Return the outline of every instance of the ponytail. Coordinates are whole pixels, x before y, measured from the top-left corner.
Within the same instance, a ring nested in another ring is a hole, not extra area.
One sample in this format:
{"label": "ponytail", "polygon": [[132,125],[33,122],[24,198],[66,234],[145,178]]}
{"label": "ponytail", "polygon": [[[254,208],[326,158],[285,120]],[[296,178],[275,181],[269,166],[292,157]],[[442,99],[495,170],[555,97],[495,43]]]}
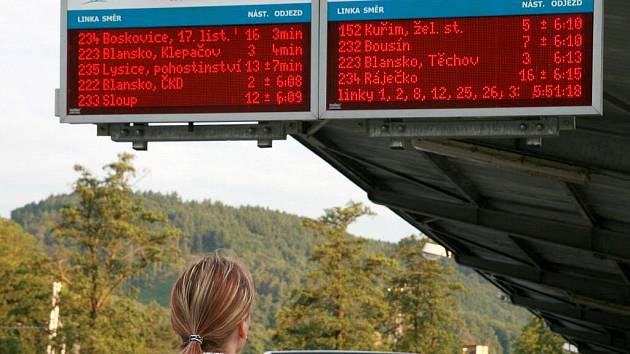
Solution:
{"label": "ponytail", "polygon": [[189,341],[186,345],[185,343],[183,348],[180,352],[180,354],[203,354],[202,344],[196,341]]}

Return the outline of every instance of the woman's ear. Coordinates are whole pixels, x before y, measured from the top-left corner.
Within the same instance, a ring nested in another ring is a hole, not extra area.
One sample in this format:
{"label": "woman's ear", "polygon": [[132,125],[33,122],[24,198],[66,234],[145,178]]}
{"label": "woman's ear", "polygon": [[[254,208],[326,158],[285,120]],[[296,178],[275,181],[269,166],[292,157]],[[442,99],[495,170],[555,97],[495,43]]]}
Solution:
{"label": "woman's ear", "polygon": [[251,318],[249,317],[239,325],[239,337],[242,338],[247,338],[249,329],[249,326],[251,322]]}

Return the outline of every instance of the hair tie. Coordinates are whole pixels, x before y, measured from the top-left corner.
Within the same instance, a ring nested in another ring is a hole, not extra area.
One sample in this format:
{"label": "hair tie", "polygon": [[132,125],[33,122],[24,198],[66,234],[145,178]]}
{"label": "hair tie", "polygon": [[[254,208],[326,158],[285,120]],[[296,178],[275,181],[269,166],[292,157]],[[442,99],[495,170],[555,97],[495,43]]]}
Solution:
{"label": "hair tie", "polygon": [[203,337],[198,335],[194,335],[194,334],[189,336],[189,342],[195,341],[201,344],[203,343]]}

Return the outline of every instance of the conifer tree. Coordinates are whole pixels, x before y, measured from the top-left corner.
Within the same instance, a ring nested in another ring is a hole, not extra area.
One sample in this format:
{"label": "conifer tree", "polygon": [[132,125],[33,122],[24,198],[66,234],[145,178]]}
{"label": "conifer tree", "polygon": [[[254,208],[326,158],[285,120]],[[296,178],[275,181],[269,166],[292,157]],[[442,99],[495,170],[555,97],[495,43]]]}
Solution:
{"label": "conifer tree", "polygon": [[304,287],[296,291],[293,304],[277,313],[277,326],[274,336],[274,346],[285,349],[375,350],[384,349],[385,345],[381,335],[382,326],[387,315],[387,305],[384,297],[383,284],[377,281],[388,267],[389,261],[385,259],[368,255],[365,249],[365,240],[350,237],[347,233],[348,226],[362,216],[373,214],[368,208],[359,203],[351,203],[343,208],[334,208],[326,210],[324,215],[317,220],[304,220],[304,226],[314,230],[325,237],[326,241],[315,248],[312,260],[316,269],[309,273]]}
{"label": "conifer tree", "polygon": [[532,316],[530,320],[514,343],[514,354],[528,354],[532,353],[543,354],[562,354],[563,352],[562,346],[564,345],[565,341],[562,337],[553,333],[547,328],[544,325],[543,321],[538,316]]}
{"label": "conifer tree", "polygon": [[411,236],[401,240],[398,245],[397,258],[400,264],[398,274],[393,278],[392,286],[389,290],[389,298],[394,316],[392,332],[394,339],[394,350],[405,352],[443,354],[460,352],[461,348],[458,333],[461,323],[458,306],[457,293],[463,289],[460,284],[454,283],[450,275],[452,271],[451,267],[443,264],[438,260],[429,260],[423,257],[423,248],[427,240]]}
{"label": "conifer tree", "polygon": [[18,225],[11,221],[0,217],[0,354],[10,353],[15,354],[41,352],[45,351],[48,333],[47,322],[50,309],[50,302],[52,279],[47,269],[49,261],[36,241],[34,237],[28,234]]}
{"label": "conifer tree", "polygon": [[[165,215],[144,207],[139,199],[132,192],[129,181],[134,174],[134,168],[131,162],[133,155],[121,154],[118,161],[105,166],[106,176],[100,179],[80,165],[74,169],[81,174],[73,186],[77,204],[61,209],[59,222],[54,231],[61,245],[57,254],[58,276],[68,291],[62,291],[62,302],[65,312],[62,321],[65,338],[61,338],[66,344],[79,343],[82,353],[96,353],[107,347],[109,338],[116,330],[116,324],[111,322],[114,317],[101,315],[115,310],[107,307],[113,302],[122,303],[117,297],[128,284],[130,279],[148,268],[169,260],[177,253],[178,231],[171,227]],[[129,347],[130,352],[137,352],[138,347]]]}

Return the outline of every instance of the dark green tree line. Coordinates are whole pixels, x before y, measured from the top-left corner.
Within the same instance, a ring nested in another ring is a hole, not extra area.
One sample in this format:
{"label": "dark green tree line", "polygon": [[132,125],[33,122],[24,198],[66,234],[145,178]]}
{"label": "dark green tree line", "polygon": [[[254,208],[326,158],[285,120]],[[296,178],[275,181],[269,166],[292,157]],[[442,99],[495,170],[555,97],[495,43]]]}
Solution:
{"label": "dark green tree line", "polygon": [[360,217],[371,214],[370,210],[359,203],[350,203],[344,208],[333,208],[325,211],[323,216],[317,220],[305,220],[304,225],[325,236],[325,241],[314,249],[312,260],[316,268],[308,274],[305,286],[296,292],[294,302],[287,308],[280,310],[277,316],[277,326],[274,338],[276,345],[285,349],[378,350],[386,348],[381,335],[381,327],[386,320],[387,312],[383,283],[379,282],[389,263],[386,258],[366,255],[364,240],[349,237],[347,230],[348,226]]}
{"label": "dark green tree line", "polygon": [[443,265],[439,260],[428,260],[423,255],[423,247],[429,241],[412,236],[403,239],[398,243],[397,258],[400,264],[399,270],[392,279],[392,287],[389,293],[389,298],[393,311],[395,320],[394,343],[393,349],[397,351],[421,353],[443,354],[459,352],[461,346],[460,335],[462,323],[460,316],[457,298],[458,292],[463,291],[463,286],[451,279],[452,268]]}
{"label": "dark green tree line", "polygon": [[316,267],[307,277],[306,285],[297,291],[292,304],[278,313],[278,324],[274,337],[276,346],[284,349],[389,350],[424,353],[453,353],[458,351],[461,345],[459,338],[461,323],[457,309],[457,294],[463,287],[451,281],[451,269],[438,261],[427,261],[422,254],[425,241],[412,236],[401,240],[395,251],[395,259],[371,256],[366,252],[364,242],[347,236],[347,227],[358,218],[369,213],[369,209],[358,203],[350,203],[347,207],[330,209],[318,220],[308,220],[305,225],[326,236],[326,241],[316,247],[312,260]]}
{"label": "dark green tree line", "polygon": [[515,354],[529,354],[533,353],[542,354],[560,354],[564,353],[562,347],[566,341],[560,336],[553,333],[547,328],[545,326],[543,321],[538,316],[532,316],[530,320],[516,340],[514,346]]}

